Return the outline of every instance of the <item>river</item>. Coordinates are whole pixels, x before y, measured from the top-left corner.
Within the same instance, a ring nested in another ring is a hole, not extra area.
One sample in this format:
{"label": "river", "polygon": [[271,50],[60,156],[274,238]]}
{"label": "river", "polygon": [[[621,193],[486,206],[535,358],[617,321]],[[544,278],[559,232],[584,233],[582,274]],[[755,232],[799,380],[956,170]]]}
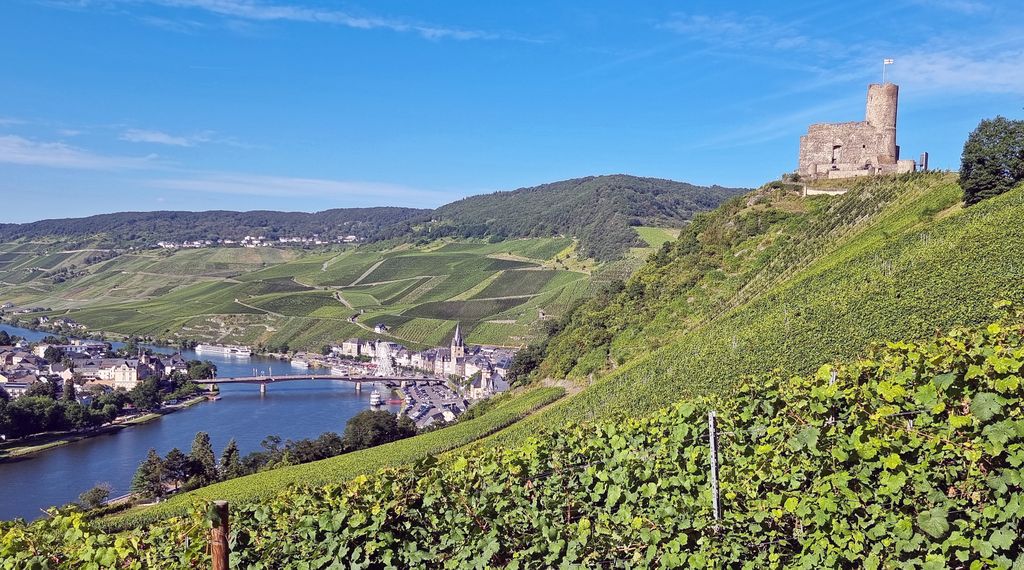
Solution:
{"label": "river", "polygon": [[[99,483],[108,483],[112,488],[112,497],[127,493],[135,470],[151,447],[163,456],[174,446],[187,453],[196,432],[208,431],[217,456],[232,437],[236,440],[242,453],[258,450],[264,437],[273,434],[287,440],[315,437],[326,431],[342,432],[348,419],[369,407],[370,390],[365,385],[361,393],[356,393],[353,384],[341,381],[312,380],[288,382],[269,386],[267,395],[260,397],[258,385],[220,385],[222,399],[172,413],[150,422],[55,448],[15,461],[0,464],[0,520],[21,517],[32,520],[42,514],[41,509],[74,501],[80,493]],[[261,357],[237,358],[184,351],[185,359],[209,360],[218,366],[218,377],[247,376],[254,373],[285,372],[292,369],[288,362]],[[0,324],[0,330],[35,341],[41,340],[45,333]],[[159,352],[172,352],[168,347],[150,347]],[[328,371],[311,369],[312,373]]]}

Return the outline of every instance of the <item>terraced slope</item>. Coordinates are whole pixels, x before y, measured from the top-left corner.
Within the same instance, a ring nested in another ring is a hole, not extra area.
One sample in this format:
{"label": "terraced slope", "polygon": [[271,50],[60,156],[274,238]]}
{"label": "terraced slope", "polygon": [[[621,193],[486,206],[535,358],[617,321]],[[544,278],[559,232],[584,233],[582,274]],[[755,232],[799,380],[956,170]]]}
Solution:
{"label": "terraced slope", "polygon": [[[211,248],[194,250],[113,252],[97,250],[66,251],[58,244],[0,244],[0,301],[52,309],[44,315],[72,317],[92,330],[115,334],[247,344],[272,349],[312,350],[353,337],[374,338],[381,336],[417,348],[446,343],[458,320],[471,342],[521,347],[541,334],[541,315],[560,316],[572,302],[588,294],[589,275],[568,265],[580,265],[569,237],[511,240],[495,243],[480,240],[442,241],[415,247],[405,244],[393,248],[369,247],[317,252],[268,248]],[[51,278],[64,267],[71,271],[66,281]],[[382,335],[372,331],[379,322],[391,329]]]}

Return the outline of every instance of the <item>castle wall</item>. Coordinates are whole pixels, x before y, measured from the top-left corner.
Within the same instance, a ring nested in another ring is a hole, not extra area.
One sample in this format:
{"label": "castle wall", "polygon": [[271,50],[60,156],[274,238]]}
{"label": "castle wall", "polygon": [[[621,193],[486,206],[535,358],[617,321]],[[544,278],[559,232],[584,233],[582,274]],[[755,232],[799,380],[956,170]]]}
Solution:
{"label": "castle wall", "polygon": [[812,176],[824,174],[831,170],[867,170],[869,166],[873,167],[890,162],[880,160],[878,149],[884,142],[880,132],[865,122],[818,124],[809,126],[808,134],[801,137],[799,169],[802,176]]}
{"label": "castle wall", "polygon": [[896,144],[896,123],[898,100],[898,87],[893,84],[869,84],[865,116],[865,121],[858,122],[813,124],[800,140],[799,173],[807,178],[844,178],[874,174],[878,172],[906,171],[907,164],[899,164],[899,148]]}

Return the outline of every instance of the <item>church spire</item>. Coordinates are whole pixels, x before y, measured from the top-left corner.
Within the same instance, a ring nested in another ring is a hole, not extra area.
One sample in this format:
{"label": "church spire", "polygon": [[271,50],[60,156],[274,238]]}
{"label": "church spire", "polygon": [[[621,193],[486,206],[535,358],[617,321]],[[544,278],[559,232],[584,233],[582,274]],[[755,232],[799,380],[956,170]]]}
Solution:
{"label": "church spire", "polygon": [[461,325],[458,321],[456,327],[451,343],[451,357],[453,361],[459,358],[465,358],[465,346],[461,331]]}

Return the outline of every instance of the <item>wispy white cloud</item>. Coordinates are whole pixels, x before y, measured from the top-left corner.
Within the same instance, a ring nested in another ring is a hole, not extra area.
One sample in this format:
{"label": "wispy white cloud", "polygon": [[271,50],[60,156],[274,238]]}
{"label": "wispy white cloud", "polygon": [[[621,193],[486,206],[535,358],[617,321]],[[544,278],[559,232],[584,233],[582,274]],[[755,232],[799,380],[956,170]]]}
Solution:
{"label": "wispy white cloud", "polygon": [[0,117],[0,126],[4,126],[19,125],[26,124],[25,120],[9,117]]}
{"label": "wispy white cloud", "polygon": [[396,184],[360,181],[350,181],[297,177],[273,176],[232,173],[209,173],[186,177],[155,179],[145,183],[152,188],[181,191],[267,197],[312,197],[340,199],[373,197],[391,203],[437,203],[450,196],[446,193]]}
{"label": "wispy white cloud", "polygon": [[735,34],[744,34],[749,31],[752,23],[752,16],[740,18],[733,14],[716,15],[700,14],[677,13],[657,27],[690,36],[718,38]]}
{"label": "wispy white cloud", "polygon": [[[95,7],[108,9],[114,6],[128,6],[140,4],[150,4],[169,8],[195,10],[223,18],[225,26],[236,29],[248,22],[291,22],[334,25],[363,30],[389,30],[394,32],[415,34],[430,40],[482,40],[505,39],[535,41],[513,35],[439,25],[398,18],[389,18],[372,15],[361,15],[354,12],[331,8],[310,6],[299,3],[278,3],[260,0],[36,0],[42,4],[70,9],[82,10]],[[140,20],[150,25],[177,32],[192,33],[205,26],[199,22],[183,19],[145,16]]]}
{"label": "wispy white cloud", "polygon": [[216,131],[208,130],[188,135],[176,135],[157,130],[132,128],[125,130],[120,134],[119,139],[127,142],[155,144],[182,147],[193,147],[204,143],[219,144],[241,148],[254,148],[253,146],[231,137],[220,136]]}
{"label": "wispy white cloud", "polygon": [[913,0],[913,4],[925,7],[927,9],[937,9],[949,11],[967,15],[972,15],[989,13],[993,7],[984,2],[977,0]]}
{"label": "wispy white cloud", "polygon": [[73,137],[78,136],[84,133],[84,131],[78,129],[66,128],[61,128],[56,131],[60,136],[69,137]]}
{"label": "wispy white cloud", "polygon": [[701,14],[677,12],[664,21],[657,24],[657,28],[712,46],[716,49],[733,48],[753,48],[786,51],[790,50],[821,51],[834,48],[834,41],[824,38],[816,37],[801,30],[801,20],[784,21],[757,14],[738,14],[729,12],[717,14]]}
{"label": "wispy white cloud", "polygon": [[202,142],[202,140],[190,137],[171,135],[161,131],[138,129],[129,129],[120,134],[120,140],[137,143],[147,143],[186,147],[193,146],[198,142]]}
{"label": "wispy white cloud", "polygon": [[915,51],[897,56],[899,67],[899,81],[907,88],[923,94],[939,94],[946,96],[951,94],[982,93],[1024,94],[1024,49],[1018,48],[978,52],[967,49],[958,48],[935,51]]}
{"label": "wispy white cloud", "polygon": [[771,116],[762,121],[742,126],[716,136],[710,136],[699,141],[690,148],[695,149],[718,149],[739,147],[758,144],[786,138],[791,138],[805,131],[809,124],[822,122],[823,117],[841,110],[850,109],[854,113],[849,120],[860,120],[856,113],[860,110],[859,105],[863,100],[859,95],[833,100],[793,112]]}
{"label": "wispy white cloud", "polygon": [[172,19],[153,16],[143,16],[138,19],[148,25],[168,31],[185,34],[194,34],[207,27],[203,23],[192,20],[180,19]]}
{"label": "wispy white cloud", "polygon": [[114,156],[98,154],[59,142],[40,142],[13,135],[0,135],[0,163],[56,168],[90,170],[124,170],[148,168],[155,166],[155,155],[139,157]]}
{"label": "wispy white cloud", "polygon": [[496,39],[497,35],[488,32],[439,26],[371,16],[359,16],[345,11],[297,5],[267,3],[254,0],[151,0],[152,2],[166,6],[199,9],[222,16],[257,21],[285,21],[332,24],[352,28],[369,30],[376,29],[385,29],[397,32],[411,32],[429,39],[452,39],[461,40],[484,39]]}

